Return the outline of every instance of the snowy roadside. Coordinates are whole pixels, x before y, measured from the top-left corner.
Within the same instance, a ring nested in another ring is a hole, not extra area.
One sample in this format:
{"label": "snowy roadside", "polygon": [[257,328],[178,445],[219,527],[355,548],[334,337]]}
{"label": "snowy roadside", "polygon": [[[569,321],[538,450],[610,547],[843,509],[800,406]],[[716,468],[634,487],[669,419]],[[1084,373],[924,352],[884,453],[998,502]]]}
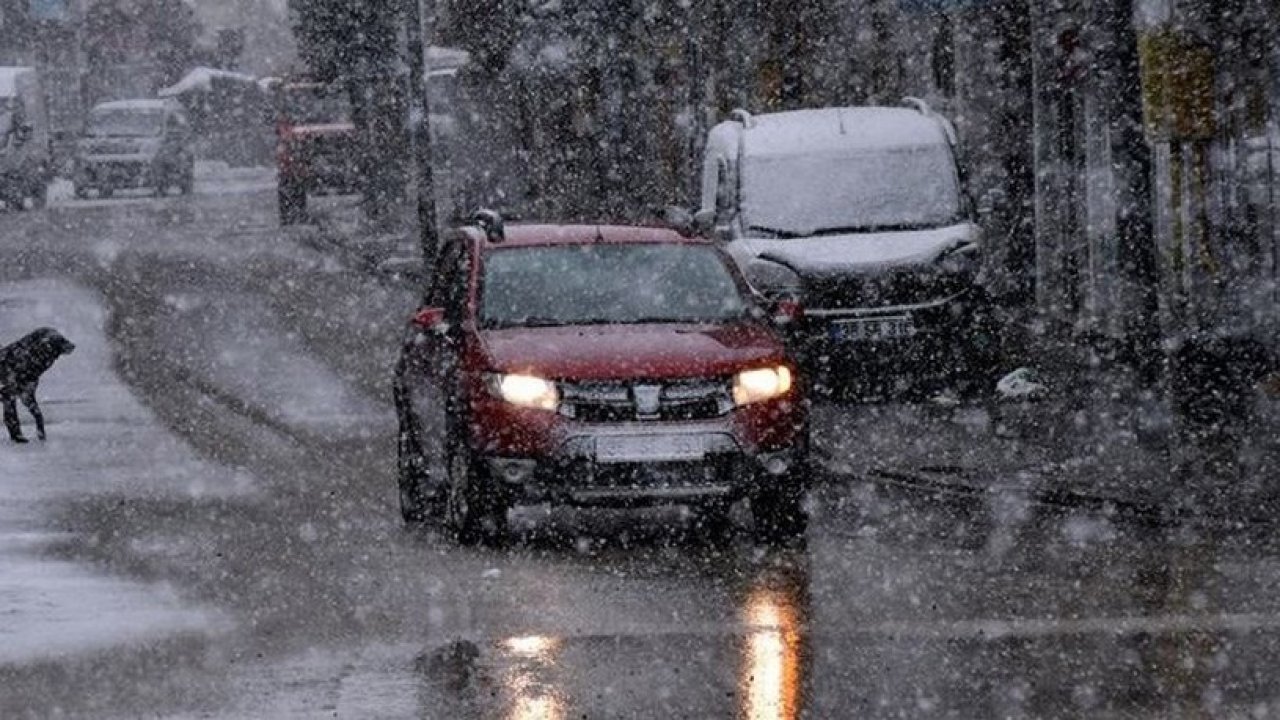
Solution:
{"label": "snowy roadside", "polygon": [[0,665],[38,661],[161,638],[176,634],[214,634],[228,629],[228,621],[214,611],[186,606],[170,586],[121,580],[76,563],[50,557],[49,547],[77,529],[49,530],[46,517],[57,502],[106,491],[127,496],[174,494],[191,497],[249,492],[250,477],[203,462],[184,443],[169,433],[115,376],[105,331],[106,312],[95,294],[67,282],[50,280],[0,285],[0,339],[6,343],[38,326],[55,326],[77,344],[76,352],[58,362],[41,383],[40,398],[48,423],[49,441],[19,446],[0,438]]}
{"label": "snowy roadside", "polygon": [[[275,169],[271,167],[230,167],[225,162],[207,161],[197,161],[195,168],[195,193],[207,195],[229,195],[273,190],[277,187]],[[48,202],[55,207],[72,204],[80,206],[111,206],[131,202],[154,202],[154,195],[151,189],[121,191],[119,196],[107,199],[95,197],[81,200],[75,198],[73,182],[65,178],[59,178],[49,185]]]}

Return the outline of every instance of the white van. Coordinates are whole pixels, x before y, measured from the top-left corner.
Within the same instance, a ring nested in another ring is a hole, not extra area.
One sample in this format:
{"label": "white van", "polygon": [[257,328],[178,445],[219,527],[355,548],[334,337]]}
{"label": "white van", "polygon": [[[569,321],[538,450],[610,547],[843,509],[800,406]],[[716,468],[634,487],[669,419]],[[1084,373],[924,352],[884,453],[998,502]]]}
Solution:
{"label": "white van", "polygon": [[52,175],[50,151],[49,124],[43,88],[38,70],[28,67],[0,67],[0,198],[9,209],[23,209],[28,198],[35,207],[42,207],[46,202],[48,184]]}
{"label": "white van", "polygon": [[796,341],[814,369],[836,382],[911,375],[958,380],[985,373],[994,362],[995,337],[988,337],[986,296],[978,282],[981,239],[955,153],[955,133],[950,123],[919,100],[910,100],[907,107],[826,108],[757,115],[739,111],[709,131],[696,224],[720,237],[753,286],[766,297],[786,296],[800,301],[805,316],[796,331]]}

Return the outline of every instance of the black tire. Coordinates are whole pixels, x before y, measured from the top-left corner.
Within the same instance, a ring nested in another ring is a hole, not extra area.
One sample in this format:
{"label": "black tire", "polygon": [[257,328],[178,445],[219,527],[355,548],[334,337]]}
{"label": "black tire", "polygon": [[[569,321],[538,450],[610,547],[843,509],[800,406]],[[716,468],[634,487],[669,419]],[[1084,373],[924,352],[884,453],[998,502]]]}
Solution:
{"label": "black tire", "polygon": [[43,209],[47,206],[48,192],[47,184],[43,182],[37,182],[31,191],[32,209],[37,210]]}
{"label": "black tire", "polygon": [[111,198],[114,193],[114,188],[110,186],[103,186],[99,188],[99,196],[102,198]]}
{"label": "black tire", "polygon": [[305,222],[307,211],[307,194],[305,186],[299,181],[289,178],[280,178],[278,186],[278,198],[279,220],[281,226],[299,224]]}
{"label": "black tire", "polygon": [[771,544],[791,544],[803,540],[808,527],[808,516],[803,506],[805,493],[812,480],[808,433],[803,431],[797,453],[792,467],[785,476],[776,478],[762,477],[759,485],[750,500],[756,535],[759,540]]}
{"label": "black tire", "polygon": [[437,514],[439,509],[424,490],[423,485],[422,460],[420,451],[409,432],[403,430],[399,433],[398,448],[398,483],[400,507],[403,521],[408,526],[418,526],[430,520]]}
{"label": "black tire", "polygon": [[445,513],[446,528],[456,541],[466,546],[482,542],[499,545],[508,535],[507,518],[508,502],[498,494],[486,472],[474,460],[472,451],[460,440],[450,441],[447,463],[449,477]]}
{"label": "black tire", "polygon": [[765,543],[774,544],[788,544],[803,539],[807,530],[808,518],[803,506],[803,492],[798,489],[760,490],[750,500],[757,538]]}
{"label": "black tire", "polygon": [[194,161],[188,164],[181,177],[179,186],[181,195],[188,196],[194,194]]}
{"label": "black tire", "polygon": [[81,200],[88,199],[92,187],[77,183],[73,187],[73,194],[76,198]]}
{"label": "black tire", "polygon": [[728,501],[715,500],[701,503],[692,508],[693,516],[689,533],[694,539],[713,544],[720,544],[731,538],[734,532],[734,524],[730,514],[732,506]]}

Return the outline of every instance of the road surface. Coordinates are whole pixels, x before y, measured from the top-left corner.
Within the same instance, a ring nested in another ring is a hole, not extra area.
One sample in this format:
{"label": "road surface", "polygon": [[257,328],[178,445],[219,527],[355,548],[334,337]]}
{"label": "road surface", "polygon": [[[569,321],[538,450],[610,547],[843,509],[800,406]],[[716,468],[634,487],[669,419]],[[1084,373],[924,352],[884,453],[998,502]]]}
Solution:
{"label": "road surface", "polygon": [[[0,445],[0,717],[349,718],[1058,718],[1279,717],[1280,545],[1267,523],[1230,522],[1230,511],[1197,524],[1117,511],[1115,503],[1046,502],[1046,463],[1111,456],[1004,433],[982,407],[944,413],[909,406],[820,403],[817,433],[826,469],[811,501],[813,521],[805,546],[774,551],[754,544],[745,529],[726,542],[706,542],[678,509],[637,515],[522,508],[514,521],[520,541],[503,550],[459,548],[434,531],[406,532],[396,512],[390,372],[403,320],[414,307],[413,290],[364,271],[343,254],[277,228],[270,177],[203,174],[195,196],[79,202],[58,197],[46,212],[0,215],[0,337],[11,338],[37,323],[60,327],[82,348],[55,367],[42,387],[51,438],[48,444]],[[1123,453],[1092,471],[1102,487],[1125,487],[1131,472]]]}

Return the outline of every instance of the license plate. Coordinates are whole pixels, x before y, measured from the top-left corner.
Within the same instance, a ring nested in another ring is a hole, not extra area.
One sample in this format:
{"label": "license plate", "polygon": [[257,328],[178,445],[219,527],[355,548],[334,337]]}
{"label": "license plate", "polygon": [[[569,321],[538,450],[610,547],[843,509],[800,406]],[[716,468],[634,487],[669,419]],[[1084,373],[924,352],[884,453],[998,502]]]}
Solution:
{"label": "license plate", "polygon": [[881,318],[839,322],[832,324],[830,332],[833,340],[853,342],[862,341],[879,341],[903,339],[913,337],[916,333],[916,329],[910,317]]}
{"label": "license plate", "polygon": [[596,461],[607,463],[636,462],[654,462],[700,460],[705,457],[706,447],[703,437],[684,435],[622,435],[596,438]]}

